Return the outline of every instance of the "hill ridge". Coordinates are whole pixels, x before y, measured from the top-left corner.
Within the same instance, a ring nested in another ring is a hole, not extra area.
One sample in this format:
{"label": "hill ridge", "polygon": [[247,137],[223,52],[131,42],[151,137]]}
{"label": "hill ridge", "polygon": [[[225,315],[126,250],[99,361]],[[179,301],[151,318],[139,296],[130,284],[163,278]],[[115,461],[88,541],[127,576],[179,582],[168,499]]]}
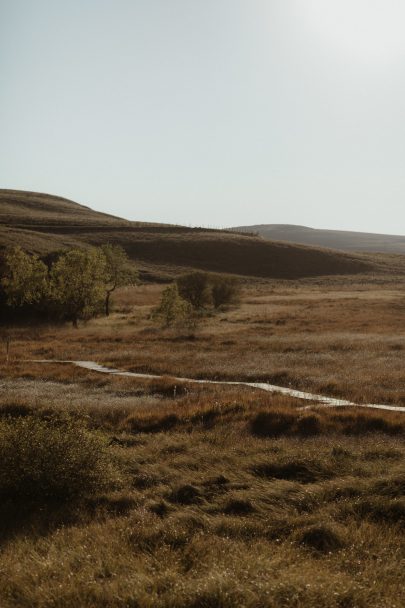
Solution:
{"label": "hill ridge", "polygon": [[356,231],[349,231],[330,229],[321,229],[291,224],[256,224],[247,226],[239,226],[234,229],[249,232],[254,232],[268,240],[333,249],[347,252],[392,253],[405,254],[405,235],[389,235],[381,233],[376,233]]}
{"label": "hill ridge", "polygon": [[350,275],[368,272],[378,269],[378,264],[366,257],[313,247],[268,241],[255,235],[217,229],[195,228],[174,225],[133,222],[102,213],[64,198],[46,194],[13,190],[0,190],[0,250],[22,242],[26,249],[44,256],[64,247],[98,245],[108,242],[121,245],[144,274],[153,277],[169,277],[191,269],[239,275],[247,277],[293,279],[331,275]]}

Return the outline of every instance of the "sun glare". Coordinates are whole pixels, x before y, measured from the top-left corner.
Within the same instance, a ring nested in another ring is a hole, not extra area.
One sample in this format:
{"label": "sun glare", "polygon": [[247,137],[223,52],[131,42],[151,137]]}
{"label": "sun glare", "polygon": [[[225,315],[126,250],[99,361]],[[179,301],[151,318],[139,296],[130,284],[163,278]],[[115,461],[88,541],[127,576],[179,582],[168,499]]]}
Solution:
{"label": "sun glare", "polygon": [[342,52],[346,53],[354,59],[376,64],[381,63],[389,63],[405,57],[405,0],[305,0],[295,3],[301,15],[320,36]]}

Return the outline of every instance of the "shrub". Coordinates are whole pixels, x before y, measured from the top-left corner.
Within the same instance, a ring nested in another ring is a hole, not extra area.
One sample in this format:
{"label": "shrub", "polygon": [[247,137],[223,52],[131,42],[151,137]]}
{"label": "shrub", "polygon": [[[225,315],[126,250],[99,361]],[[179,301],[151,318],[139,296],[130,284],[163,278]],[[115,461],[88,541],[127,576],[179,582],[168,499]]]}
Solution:
{"label": "shrub", "polygon": [[91,433],[76,423],[69,421],[46,421],[27,416],[14,419],[8,418],[0,421],[0,495],[3,499],[30,500],[44,502],[54,499],[63,501],[91,495],[106,488],[113,481],[113,468],[107,456],[104,442],[96,435]]}
{"label": "shrub", "polygon": [[165,327],[170,327],[176,324],[185,323],[188,317],[190,317],[192,313],[192,308],[189,302],[180,297],[176,282],[163,290],[160,305],[152,312],[152,318],[162,320]]}
{"label": "shrub", "polygon": [[194,308],[198,309],[203,308],[210,303],[211,297],[209,286],[209,277],[208,273],[196,271],[184,275],[178,278],[176,282],[180,296],[185,300],[191,304]]}
{"label": "shrub", "polygon": [[216,308],[225,305],[237,302],[240,292],[240,284],[236,278],[223,275],[213,275],[203,272],[198,271],[186,274],[178,278],[176,282],[180,296],[192,305],[194,309],[202,309],[212,304]]}
{"label": "shrub", "polygon": [[240,283],[233,277],[222,276],[220,275],[212,278],[211,281],[211,287],[212,301],[215,308],[219,308],[221,306],[232,304],[238,301],[240,293]]}

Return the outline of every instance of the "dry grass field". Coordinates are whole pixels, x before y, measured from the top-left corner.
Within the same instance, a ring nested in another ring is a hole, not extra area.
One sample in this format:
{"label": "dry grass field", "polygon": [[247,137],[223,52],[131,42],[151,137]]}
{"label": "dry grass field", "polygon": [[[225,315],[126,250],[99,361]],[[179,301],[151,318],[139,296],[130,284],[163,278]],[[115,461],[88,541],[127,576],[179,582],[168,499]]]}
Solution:
{"label": "dry grass field", "polygon": [[[355,401],[405,405],[404,364],[405,340],[404,278],[378,276],[309,279],[293,283],[285,281],[245,281],[240,306],[206,315],[195,333],[180,329],[161,329],[149,316],[163,288],[156,284],[120,290],[110,319],[99,318],[74,329],[69,326],[16,327],[6,330],[11,340],[9,364],[1,352],[0,381],[0,492],[1,498],[0,605],[5,608],[93,607],[164,608],[399,608],[405,605],[403,582],[405,502],[405,414],[358,408],[329,408],[245,387],[178,383],[173,377],[265,381]],[[65,364],[35,364],[32,359],[69,359],[92,360],[122,369],[164,375],[161,379],[147,380],[96,373]]]}

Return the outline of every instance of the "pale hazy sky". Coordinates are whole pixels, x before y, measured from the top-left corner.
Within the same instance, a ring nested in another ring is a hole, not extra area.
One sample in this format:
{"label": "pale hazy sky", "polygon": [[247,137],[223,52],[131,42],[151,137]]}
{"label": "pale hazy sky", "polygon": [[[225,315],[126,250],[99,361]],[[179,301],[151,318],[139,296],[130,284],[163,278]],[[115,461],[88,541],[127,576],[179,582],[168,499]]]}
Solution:
{"label": "pale hazy sky", "polygon": [[41,191],[62,195],[92,207],[131,219],[218,226],[261,223],[291,223],[322,227],[405,234],[405,0],[0,0],[0,187]]}

